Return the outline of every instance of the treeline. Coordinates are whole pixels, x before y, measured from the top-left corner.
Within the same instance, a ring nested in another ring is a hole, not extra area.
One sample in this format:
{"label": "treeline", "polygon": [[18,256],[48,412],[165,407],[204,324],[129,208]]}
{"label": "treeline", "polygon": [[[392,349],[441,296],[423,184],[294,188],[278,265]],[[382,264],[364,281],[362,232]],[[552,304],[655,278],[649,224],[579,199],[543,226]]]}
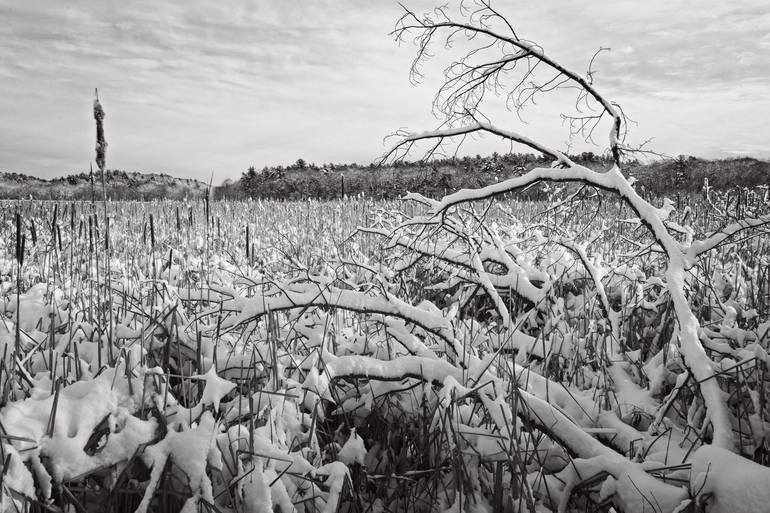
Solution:
{"label": "treeline", "polygon": [[[223,184],[215,191],[218,197],[242,198],[246,197],[261,198],[299,199],[311,197],[322,199],[338,198],[344,195],[362,195],[378,199],[393,199],[407,192],[417,192],[433,197],[443,195],[462,188],[479,187],[519,175],[539,165],[547,165],[550,161],[546,158],[524,153],[511,153],[502,155],[495,153],[490,156],[482,156],[440,159],[427,162],[396,162],[388,165],[328,164],[321,165],[309,164],[301,159],[291,166],[266,167],[260,170],[252,167],[242,174],[240,180]],[[575,157],[580,161],[595,166],[609,166],[609,160],[592,153],[585,153]]]}
{"label": "treeline", "polygon": [[633,163],[626,168],[630,175],[635,177],[639,183],[652,193],[663,194],[673,191],[693,192],[702,191],[706,178],[711,187],[722,190],[738,187],[748,187],[765,186],[770,184],[770,162],[748,157],[712,160],[680,155],[676,158],[656,161],[645,164]]}
{"label": "treeline", "polygon": [[[299,159],[294,165],[267,167],[258,170],[253,166],[243,173],[238,181],[228,181],[216,189],[216,198],[270,198],[290,200],[308,198],[327,199],[358,195],[381,199],[397,198],[408,191],[436,197],[464,188],[480,187],[521,174],[535,167],[550,164],[551,159],[525,153],[495,154],[484,156],[440,159],[427,162],[398,162],[384,166],[349,164],[330,164],[316,165]],[[721,189],[740,186],[750,187],[770,183],[770,163],[751,158],[711,160],[685,156],[646,163],[631,161],[624,166],[624,171],[637,180],[638,187],[651,194],[669,194],[673,191],[684,192],[696,192],[702,189],[706,177],[712,186]],[[589,152],[571,156],[575,162],[597,170],[610,168],[611,162],[607,157]],[[542,188],[532,188],[528,196],[542,195]]]}

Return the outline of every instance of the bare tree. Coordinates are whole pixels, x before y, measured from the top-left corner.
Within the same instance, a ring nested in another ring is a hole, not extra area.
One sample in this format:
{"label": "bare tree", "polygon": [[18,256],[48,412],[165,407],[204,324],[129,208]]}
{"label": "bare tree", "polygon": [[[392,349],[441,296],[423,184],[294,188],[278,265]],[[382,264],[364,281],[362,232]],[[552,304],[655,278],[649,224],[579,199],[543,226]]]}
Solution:
{"label": "bare tree", "polygon": [[[493,464],[509,480],[520,510],[534,511],[538,499],[557,511],[572,511],[575,499],[583,509],[598,510],[613,505],[618,512],[684,511],[691,500],[701,507],[711,496],[726,502],[731,491],[721,480],[709,481],[709,469],[721,463],[747,465],[746,409],[725,401],[725,393],[758,397],[768,385],[764,378],[741,379],[748,364],[766,366],[765,357],[747,358],[747,340],[754,336],[756,355],[764,354],[754,334],[725,324],[719,334],[702,326],[693,310],[700,257],[742,233],[759,233],[770,221],[768,214],[733,221],[702,238],[678,216],[670,200],[656,206],[643,198],[621,171],[628,123],[620,106],[604,96],[594,84],[593,57],[583,75],[563,66],[536,43],[521,38],[509,21],[486,0],[462,3],[457,18],[445,6],[421,16],[405,7],[393,34],[400,41],[412,41],[418,46],[411,77],[418,81],[434,46],[466,49],[447,68],[432,107],[442,121],[437,130],[417,133],[399,132],[400,139],[382,160],[401,160],[423,141],[429,142],[426,159],[476,133],[486,133],[526,146],[552,159],[552,164],[485,187],[459,191],[437,200],[411,193],[405,197],[417,213],[381,212],[364,232],[382,237],[384,260],[377,264],[340,258],[313,269],[298,263],[291,273],[270,273],[243,279],[244,290],[215,289],[204,294],[217,305],[203,315],[217,316],[216,332],[248,334],[264,319],[287,311],[288,341],[301,340],[313,355],[291,365],[304,370],[313,367],[325,377],[311,382],[319,397],[334,389],[337,414],[350,414],[363,405],[372,405],[384,396],[406,401],[414,389],[439,391],[425,422],[445,426],[433,464],[438,468],[448,459],[455,462],[454,501],[471,500],[476,490],[465,484],[468,475],[491,475]],[[606,120],[612,168],[600,172],[576,163],[569,156],[523,134],[492,124],[482,111],[488,94],[504,95],[514,113],[557,88],[576,92],[576,114],[565,115],[572,133],[591,140]],[[557,188],[570,182],[578,185],[553,191],[553,201],[526,223],[493,199],[546,183]],[[632,346],[637,330],[630,324],[636,310],[651,311],[663,326],[643,351]],[[331,310],[356,313],[354,327],[366,342],[340,344]],[[608,266],[593,254],[593,248],[620,240],[628,247]],[[481,301],[495,313],[493,321],[480,325],[468,311],[470,303]],[[637,262],[655,271],[643,285],[625,263]],[[625,311],[615,298],[620,283],[637,295]],[[608,202],[631,218],[606,220],[599,209]],[[573,361],[565,361],[555,342],[577,346]],[[500,451],[499,460],[490,460],[479,439],[489,440]],[[574,218],[585,209],[583,226],[570,231],[560,221]],[[428,293],[445,293],[450,298],[413,304],[401,297],[435,298]],[[583,307],[571,307],[577,318],[569,318],[565,301],[584,297]],[[578,294],[564,291],[575,286],[576,275],[584,285]],[[753,420],[759,431],[770,427],[762,416]],[[471,455],[478,458],[475,470],[464,473]],[[750,511],[741,503],[728,504],[734,511]],[[558,463],[547,458],[553,452],[564,455]],[[719,343],[719,337],[744,344]]]}
{"label": "bare tree", "polygon": [[[458,16],[453,16],[447,7],[440,7],[425,15],[419,15],[405,7],[393,33],[398,41],[412,41],[418,49],[411,71],[414,80],[421,78],[422,66],[432,55],[432,47],[439,46],[450,52],[456,47],[469,48],[444,69],[444,80],[434,99],[433,110],[443,121],[438,129],[419,133],[397,132],[400,139],[383,157],[383,161],[402,159],[421,141],[430,142],[423,158],[429,158],[453,142],[459,145],[471,134],[484,132],[527,146],[553,159],[551,167],[534,169],[523,175],[479,189],[458,191],[437,201],[416,198],[428,207],[426,212],[409,220],[391,235],[393,243],[419,251],[425,247],[433,248],[432,255],[445,260],[452,254],[429,238],[445,240],[460,233],[468,234],[467,225],[457,220],[471,203],[523,190],[543,182],[578,182],[614,195],[632,210],[638,223],[645,226],[653,241],[639,255],[652,250],[665,256],[665,286],[677,322],[671,341],[681,356],[681,364],[696,383],[707,412],[701,423],[690,427],[708,435],[708,443],[734,452],[738,449],[733,432],[734,416],[724,401],[719,382],[720,366],[709,355],[703,344],[704,333],[688,301],[692,293],[687,272],[697,265],[698,258],[744,229],[762,227],[770,222],[768,214],[734,222],[701,240],[694,239],[692,230],[675,222],[670,201],[657,208],[641,197],[620,171],[623,154],[633,150],[626,145],[627,120],[620,106],[603,95],[594,84],[592,68],[596,55],[591,59],[587,72],[582,75],[563,66],[536,43],[522,39],[507,19],[486,0],[461,3]],[[518,113],[540,95],[565,87],[576,91],[576,114],[564,114],[572,134],[591,140],[604,119],[609,119],[608,146],[614,165],[609,171],[598,172],[573,162],[568,156],[521,133],[493,125],[482,112],[488,94],[505,95],[510,108]],[[557,227],[549,226],[549,238],[578,256],[593,281],[601,307],[611,327],[607,345],[608,361],[625,362],[628,369],[628,355],[623,346],[620,315],[610,305],[605,288],[607,274],[591,264],[586,254],[587,243],[580,243],[575,234],[559,234]],[[465,260],[473,259],[473,254],[496,249],[490,240],[469,241]],[[493,281],[481,286],[494,299],[507,326],[511,324]],[[633,381],[627,372],[610,363],[608,372],[616,384]],[[477,283],[484,282],[488,269],[481,264],[474,269]],[[523,287],[529,281],[524,273],[517,282]],[[506,266],[508,272],[517,273],[516,267]],[[526,288],[514,289],[526,297]],[[574,196],[556,206],[563,208]]]}

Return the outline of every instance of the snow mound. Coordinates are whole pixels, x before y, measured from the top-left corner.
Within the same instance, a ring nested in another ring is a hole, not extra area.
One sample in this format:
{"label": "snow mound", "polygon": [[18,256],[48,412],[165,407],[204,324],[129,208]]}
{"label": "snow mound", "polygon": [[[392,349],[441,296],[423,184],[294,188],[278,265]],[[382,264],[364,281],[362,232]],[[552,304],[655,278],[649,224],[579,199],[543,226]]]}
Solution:
{"label": "snow mound", "polygon": [[755,513],[770,510],[770,469],[726,450],[712,445],[706,445],[697,450],[692,461],[691,478],[691,488],[697,495],[697,503],[710,513]]}

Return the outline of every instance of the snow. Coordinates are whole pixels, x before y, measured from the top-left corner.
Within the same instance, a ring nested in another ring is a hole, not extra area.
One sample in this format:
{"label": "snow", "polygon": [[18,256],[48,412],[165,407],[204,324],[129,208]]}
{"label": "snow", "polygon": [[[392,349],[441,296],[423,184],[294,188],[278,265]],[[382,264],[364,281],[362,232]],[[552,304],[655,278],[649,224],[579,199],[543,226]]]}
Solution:
{"label": "snow", "polygon": [[273,513],[272,507],[273,503],[271,489],[267,480],[261,464],[257,462],[252,473],[248,477],[243,484],[242,488],[243,492],[243,503],[244,511],[251,513]]}
{"label": "snow", "polygon": [[[53,477],[57,482],[83,474],[102,466],[110,466],[129,459],[141,444],[147,443],[153,439],[156,427],[154,420],[143,421],[130,415],[138,405],[137,398],[129,394],[123,369],[119,367],[106,371],[93,380],[76,382],[62,387],[58,398],[51,394],[46,381],[37,381],[37,393],[25,400],[10,403],[0,411],[6,433],[19,439],[12,443],[18,447],[25,461],[43,456],[51,460],[54,471]],[[96,427],[105,419],[109,420],[105,445],[95,454],[87,454],[84,449]],[[55,398],[57,402],[56,417],[49,435],[49,424]],[[41,466],[39,472],[48,473]]]}
{"label": "snow", "polygon": [[363,439],[356,434],[355,428],[353,428],[347,441],[342,447],[337,455],[337,459],[346,465],[351,466],[354,462],[360,465],[364,465],[367,452]]}
{"label": "snow", "polygon": [[204,375],[198,375],[194,377],[205,381],[205,387],[199,402],[203,405],[213,405],[215,411],[218,412],[221,400],[231,392],[237,385],[225,379],[221,378],[217,372],[216,365],[212,365]]}
{"label": "snow", "polygon": [[150,481],[136,513],[147,513],[151,501],[167,462],[170,458],[189,482],[194,495],[186,501],[183,511],[197,511],[197,506],[199,499],[203,499],[210,503],[214,503],[212,484],[207,474],[207,465],[211,462],[221,465],[221,457],[215,444],[216,422],[210,412],[204,412],[199,423],[195,426],[179,432],[171,431],[158,443],[146,447],[142,456],[147,465],[151,470]]}
{"label": "snow", "polygon": [[717,446],[705,445],[696,451],[692,459],[690,487],[696,494],[696,503],[710,513],[752,513],[769,510],[770,504],[770,469],[755,463]]}

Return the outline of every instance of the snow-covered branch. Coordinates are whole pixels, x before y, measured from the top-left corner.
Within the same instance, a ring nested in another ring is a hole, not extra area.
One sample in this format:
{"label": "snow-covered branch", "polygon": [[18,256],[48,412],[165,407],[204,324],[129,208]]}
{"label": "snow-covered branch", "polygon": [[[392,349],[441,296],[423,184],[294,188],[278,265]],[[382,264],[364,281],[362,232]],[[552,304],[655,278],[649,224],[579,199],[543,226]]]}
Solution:
{"label": "snow-covered branch", "polygon": [[770,223],[770,214],[758,217],[741,219],[726,226],[704,239],[693,242],[687,252],[687,256],[693,260],[697,257],[717,247],[735,235],[745,230],[753,228],[759,228]]}

